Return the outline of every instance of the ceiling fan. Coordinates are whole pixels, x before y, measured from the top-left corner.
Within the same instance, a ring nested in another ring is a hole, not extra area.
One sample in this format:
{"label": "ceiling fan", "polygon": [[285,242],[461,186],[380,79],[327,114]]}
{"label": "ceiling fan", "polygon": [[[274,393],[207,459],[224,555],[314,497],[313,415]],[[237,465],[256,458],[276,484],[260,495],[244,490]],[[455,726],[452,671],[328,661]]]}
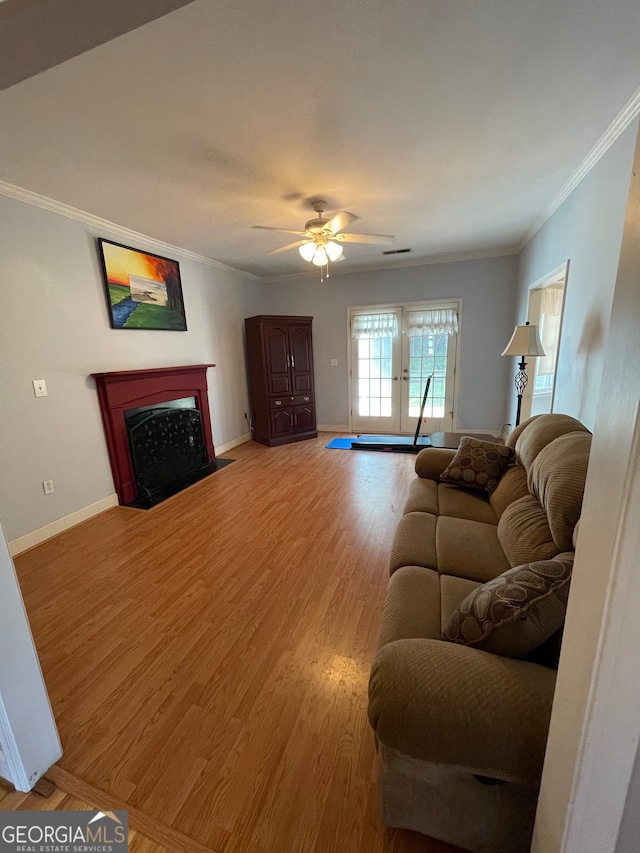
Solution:
{"label": "ceiling fan", "polygon": [[334,262],[344,259],[342,243],[389,244],[395,239],[390,235],[358,234],[346,234],[341,232],[361,217],[345,211],[340,211],[330,218],[322,217],[328,206],[327,201],[319,199],[312,202],[312,207],[318,217],[306,221],[303,231],[255,225],[254,229],[266,230],[298,235],[301,239],[267,253],[269,255],[274,255],[297,248],[304,259],[320,267],[328,266],[329,261]]}

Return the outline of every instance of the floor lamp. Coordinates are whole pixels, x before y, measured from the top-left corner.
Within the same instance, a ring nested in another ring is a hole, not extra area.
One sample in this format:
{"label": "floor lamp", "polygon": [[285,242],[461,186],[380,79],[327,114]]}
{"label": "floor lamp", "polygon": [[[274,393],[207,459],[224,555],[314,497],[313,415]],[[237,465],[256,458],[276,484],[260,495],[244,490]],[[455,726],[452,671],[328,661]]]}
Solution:
{"label": "floor lamp", "polygon": [[525,325],[519,325],[515,327],[513,334],[501,356],[519,356],[521,359],[518,365],[519,369],[515,377],[515,385],[518,399],[516,420],[515,427],[519,425],[520,421],[522,398],[524,390],[528,383],[528,377],[525,370],[526,366],[525,356],[544,356],[545,352],[540,339],[538,326],[531,326],[528,321]]}

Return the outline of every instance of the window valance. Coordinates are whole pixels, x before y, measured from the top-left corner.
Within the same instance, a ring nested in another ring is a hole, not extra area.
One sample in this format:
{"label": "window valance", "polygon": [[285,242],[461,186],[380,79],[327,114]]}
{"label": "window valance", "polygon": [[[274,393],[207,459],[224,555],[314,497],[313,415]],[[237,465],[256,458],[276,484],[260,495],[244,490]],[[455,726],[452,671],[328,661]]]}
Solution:
{"label": "window valance", "polygon": [[374,338],[396,337],[398,334],[398,323],[396,313],[378,313],[376,314],[361,314],[353,316],[352,320],[351,333],[352,338]]}
{"label": "window valance", "polygon": [[458,333],[458,317],[454,308],[442,309],[423,310],[413,311],[405,311],[404,315],[403,330],[404,334],[412,336],[443,335],[452,335]]}

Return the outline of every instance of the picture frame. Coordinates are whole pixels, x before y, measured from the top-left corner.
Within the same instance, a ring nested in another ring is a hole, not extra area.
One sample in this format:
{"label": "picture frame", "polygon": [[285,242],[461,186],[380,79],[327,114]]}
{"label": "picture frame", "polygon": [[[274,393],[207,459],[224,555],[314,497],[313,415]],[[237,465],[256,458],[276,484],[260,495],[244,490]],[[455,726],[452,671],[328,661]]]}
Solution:
{"label": "picture frame", "polygon": [[187,331],[179,263],[174,260],[149,252],[132,248],[103,238],[97,238],[110,323],[112,329],[133,329],[179,331]]}

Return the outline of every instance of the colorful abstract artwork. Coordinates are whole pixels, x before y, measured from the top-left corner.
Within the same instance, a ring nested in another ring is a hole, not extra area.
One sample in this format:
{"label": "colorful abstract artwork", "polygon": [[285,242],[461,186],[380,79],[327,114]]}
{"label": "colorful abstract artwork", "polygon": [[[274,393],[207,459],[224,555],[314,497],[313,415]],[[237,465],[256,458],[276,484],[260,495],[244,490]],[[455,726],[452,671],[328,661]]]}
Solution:
{"label": "colorful abstract artwork", "polygon": [[179,266],[177,261],[137,250],[103,239],[98,239],[111,326],[115,329],[135,329],[187,331]]}

